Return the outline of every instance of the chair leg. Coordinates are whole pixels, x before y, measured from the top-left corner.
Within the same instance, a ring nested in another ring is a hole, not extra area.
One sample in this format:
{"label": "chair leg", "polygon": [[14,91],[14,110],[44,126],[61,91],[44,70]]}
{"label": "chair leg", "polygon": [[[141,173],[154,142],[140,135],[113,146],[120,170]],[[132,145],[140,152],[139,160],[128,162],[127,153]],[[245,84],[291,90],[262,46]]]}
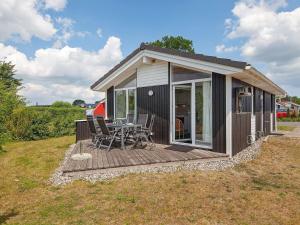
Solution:
{"label": "chair leg", "polygon": [[110,143],[107,149],[107,151],[110,151],[112,143],[114,142],[117,134],[116,132],[113,136],[114,137],[111,137]]}

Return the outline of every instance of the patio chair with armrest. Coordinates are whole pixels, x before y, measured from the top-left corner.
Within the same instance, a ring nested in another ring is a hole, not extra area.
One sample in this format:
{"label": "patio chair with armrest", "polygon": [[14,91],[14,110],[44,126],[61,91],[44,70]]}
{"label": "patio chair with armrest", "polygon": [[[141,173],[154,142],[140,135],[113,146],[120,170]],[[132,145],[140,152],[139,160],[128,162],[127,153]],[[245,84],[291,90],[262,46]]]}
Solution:
{"label": "patio chair with armrest", "polygon": [[127,114],[127,119],[126,117],[127,121],[125,122],[129,123],[133,123],[134,125],[135,121],[135,114]]}
{"label": "patio chair with armrest", "polygon": [[101,131],[97,129],[95,125],[93,116],[87,116],[87,120],[89,128],[92,138],[92,143],[93,143],[96,148],[101,141],[102,135]]}
{"label": "patio chair with armrest", "polygon": [[146,128],[148,120],[148,114],[140,114],[138,115],[137,124],[143,126],[141,127]]}
{"label": "patio chair with armrest", "polygon": [[[110,150],[113,143],[114,142],[118,140],[119,138],[118,133],[119,135],[119,129],[115,129],[109,130],[107,126],[103,117],[99,116],[97,117],[97,121],[102,132],[103,138],[102,138],[99,146],[101,150],[101,147],[107,147],[105,148],[109,151]],[[108,145],[102,144],[105,142],[103,141],[108,141]]]}
{"label": "patio chair with armrest", "polygon": [[136,131],[135,136],[135,142],[134,147],[136,147],[139,143],[142,147],[142,143],[144,139],[149,145],[150,147],[150,151],[155,145],[155,144],[153,140],[154,133],[153,130],[153,126],[155,118],[155,116],[153,113],[151,116],[151,119],[148,127],[142,127],[142,129]]}

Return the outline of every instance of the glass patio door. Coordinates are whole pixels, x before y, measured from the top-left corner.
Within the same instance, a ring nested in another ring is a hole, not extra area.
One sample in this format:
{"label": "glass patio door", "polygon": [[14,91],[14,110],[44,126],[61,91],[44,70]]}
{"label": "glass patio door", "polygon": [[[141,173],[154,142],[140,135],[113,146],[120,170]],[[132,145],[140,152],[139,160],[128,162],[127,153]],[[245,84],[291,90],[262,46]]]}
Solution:
{"label": "glass patio door", "polygon": [[212,121],[211,100],[211,82],[199,82],[195,83],[195,119],[194,117],[195,123],[195,144],[198,145],[205,145],[209,146],[211,144],[212,140],[212,134],[211,136],[212,130]]}
{"label": "glass patio door", "polygon": [[191,136],[191,91],[192,87],[191,84],[185,84],[181,85],[176,85],[174,88],[174,93],[175,97],[174,102],[175,108],[175,117],[174,115],[175,123],[175,140],[178,141],[186,143],[192,143]]}
{"label": "glass patio door", "polygon": [[173,141],[178,143],[192,145],[207,147],[211,147],[212,139],[212,126],[211,85],[211,81],[209,80],[207,81],[190,81],[189,83],[179,84],[174,84],[173,87]]}

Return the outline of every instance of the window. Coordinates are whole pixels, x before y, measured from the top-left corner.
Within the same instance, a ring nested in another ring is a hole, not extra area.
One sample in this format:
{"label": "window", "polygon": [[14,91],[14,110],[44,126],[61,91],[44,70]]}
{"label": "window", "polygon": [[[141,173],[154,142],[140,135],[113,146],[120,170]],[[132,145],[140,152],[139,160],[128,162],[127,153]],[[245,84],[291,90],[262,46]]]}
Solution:
{"label": "window", "polygon": [[135,96],[136,90],[134,89],[128,89],[128,114],[135,114]]}
{"label": "window", "polygon": [[115,92],[116,100],[115,104],[116,114],[116,118],[126,118],[126,90],[116,90]]}
{"label": "window", "polygon": [[207,72],[204,72],[192,70],[180,67],[174,66],[173,69],[173,73],[172,82],[177,82],[189,80],[193,80],[202,79],[211,78],[211,74]]}
{"label": "window", "polygon": [[127,116],[127,114],[135,114],[136,110],[136,89],[134,88],[127,88],[125,89],[116,89],[115,92],[115,118],[119,119],[122,118],[126,118]]}
{"label": "window", "polygon": [[127,114],[135,114],[136,110],[136,73],[135,73],[120,83],[116,86],[115,87],[115,118],[119,119],[128,117],[127,116]]}

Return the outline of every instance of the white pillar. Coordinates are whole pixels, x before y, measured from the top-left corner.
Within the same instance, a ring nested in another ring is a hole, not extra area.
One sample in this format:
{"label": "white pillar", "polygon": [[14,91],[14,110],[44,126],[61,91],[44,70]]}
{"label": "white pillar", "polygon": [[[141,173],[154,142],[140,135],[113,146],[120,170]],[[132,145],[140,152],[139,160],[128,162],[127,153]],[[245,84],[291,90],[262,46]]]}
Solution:
{"label": "white pillar", "polygon": [[232,77],[228,76],[226,76],[226,154],[230,156],[228,157],[232,157]]}

